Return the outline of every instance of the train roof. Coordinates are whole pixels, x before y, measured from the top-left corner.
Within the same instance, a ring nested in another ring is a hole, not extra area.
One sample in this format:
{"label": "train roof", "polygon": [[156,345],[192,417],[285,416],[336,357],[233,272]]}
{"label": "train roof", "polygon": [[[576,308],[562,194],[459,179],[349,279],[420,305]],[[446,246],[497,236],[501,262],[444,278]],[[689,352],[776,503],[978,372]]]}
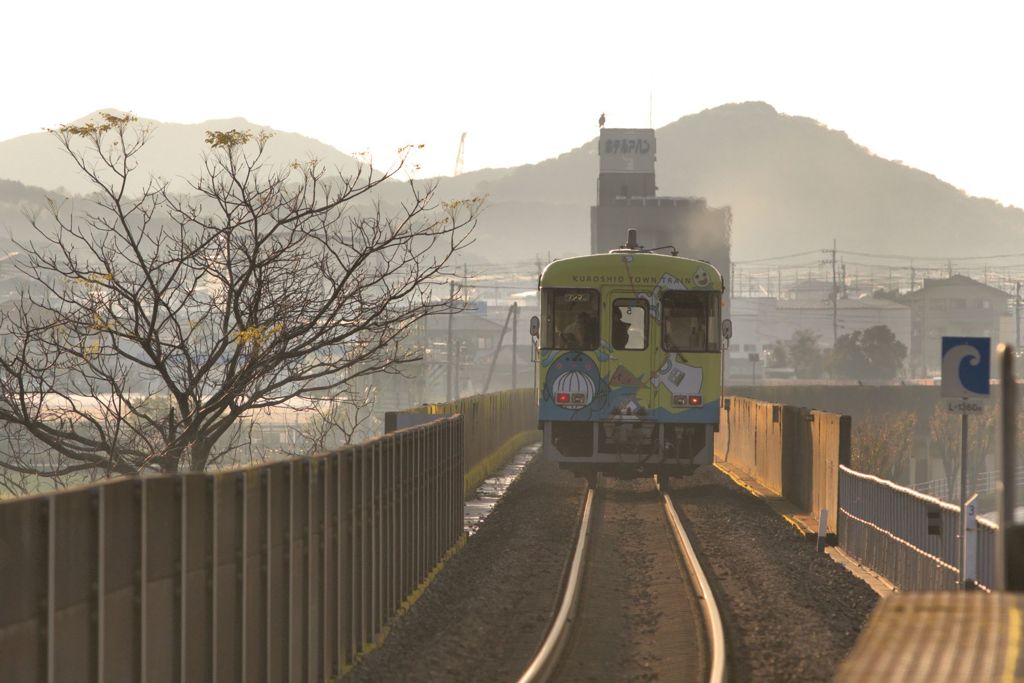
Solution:
{"label": "train roof", "polygon": [[710,263],[702,260],[636,251],[619,251],[610,253],[575,257],[554,261],[545,268],[540,279],[540,286],[585,287],[640,284],[652,288],[660,284],[676,280],[685,289],[723,290],[722,274]]}

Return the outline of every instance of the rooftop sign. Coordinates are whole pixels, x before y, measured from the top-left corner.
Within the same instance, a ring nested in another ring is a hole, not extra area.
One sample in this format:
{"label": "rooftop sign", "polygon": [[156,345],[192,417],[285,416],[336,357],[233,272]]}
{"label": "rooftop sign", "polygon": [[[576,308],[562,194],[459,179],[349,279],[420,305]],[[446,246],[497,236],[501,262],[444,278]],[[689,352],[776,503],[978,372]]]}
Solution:
{"label": "rooftop sign", "polygon": [[602,129],[599,141],[600,169],[601,173],[654,173],[656,146],[654,129]]}

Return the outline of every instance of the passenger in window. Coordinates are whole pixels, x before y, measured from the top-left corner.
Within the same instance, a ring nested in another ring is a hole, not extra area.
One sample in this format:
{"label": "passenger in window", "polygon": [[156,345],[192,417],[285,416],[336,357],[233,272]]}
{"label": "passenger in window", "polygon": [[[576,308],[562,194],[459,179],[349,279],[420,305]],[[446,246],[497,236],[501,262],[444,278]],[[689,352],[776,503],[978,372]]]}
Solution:
{"label": "passenger in window", "polygon": [[591,349],[595,347],[594,341],[596,336],[594,333],[594,320],[586,311],[580,311],[576,313],[574,320],[565,328],[562,334],[562,341],[565,348],[574,350]]}
{"label": "passenger in window", "polygon": [[703,319],[697,318],[691,318],[692,327],[691,325],[690,335],[689,348],[696,350],[705,350],[707,335],[705,324]]}
{"label": "passenger in window", "polygon": [[612,346],[616,349],[623,349],[628,345],[630,324],[624,321],[622,311],[619,306],[613,306],[612,335]]}
{"label": "passenger in window", "polygon": [[663,342],[665,350],[674,351],[702,351],[706,349],[707,333],[706,321],[703,317],[703,312],[700,308],[679,306],[677,307],[666,307],[663,324]]}
{"label": "passenger in window", "polygon": [[674,315],[674,310],[671,315],[666,315],[664,331],[664,345],[666,350],[678,350],[685,347],[682,321]]}

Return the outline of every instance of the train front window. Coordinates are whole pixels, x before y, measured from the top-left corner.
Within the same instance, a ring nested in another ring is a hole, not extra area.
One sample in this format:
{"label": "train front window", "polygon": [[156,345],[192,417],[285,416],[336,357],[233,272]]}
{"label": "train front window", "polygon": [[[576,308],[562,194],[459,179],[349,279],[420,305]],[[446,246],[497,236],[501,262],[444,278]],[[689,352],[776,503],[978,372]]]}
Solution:
{"label": "train front window", "polygon": [[612,348],[619,350],[642,350],[647,348],[648,324],[648,302],[642,299],[615,299],[612,306],[611,335]]}
{"label": "train front window", "polygon": [[669,291],[662,294],[662,344],[665,351],[711,352],[720,350],[719,311],[720,301],[717,294],[703,292]]}
{"label": "train front window", "polygon": [[541,343],[544,348],[571,350],[595,350],[599,345],[599,296],[597,290],[585,289],[557,289],[545,288],[543,304],[546,310]]}

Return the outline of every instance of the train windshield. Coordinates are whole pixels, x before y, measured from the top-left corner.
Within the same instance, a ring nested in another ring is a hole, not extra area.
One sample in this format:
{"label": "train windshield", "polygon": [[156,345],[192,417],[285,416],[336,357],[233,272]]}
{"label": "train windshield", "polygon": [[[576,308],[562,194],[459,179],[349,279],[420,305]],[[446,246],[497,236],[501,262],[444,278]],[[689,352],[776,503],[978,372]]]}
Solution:
{"label": "train windshield", "polygon": [[585,289],[559,289],[545,288],[543,304],[545,309],[545,316],[541,344],[546,348],[572,350],[595,350],[599,345],[599,296],[597,290]]}
{"label": "train windshield", "polygon": [[720,299],[717,293],[681,291],[669,291],[662,294],[663,319],[662,324],[662,344],[665,351],[715,352],[720,351]]}

